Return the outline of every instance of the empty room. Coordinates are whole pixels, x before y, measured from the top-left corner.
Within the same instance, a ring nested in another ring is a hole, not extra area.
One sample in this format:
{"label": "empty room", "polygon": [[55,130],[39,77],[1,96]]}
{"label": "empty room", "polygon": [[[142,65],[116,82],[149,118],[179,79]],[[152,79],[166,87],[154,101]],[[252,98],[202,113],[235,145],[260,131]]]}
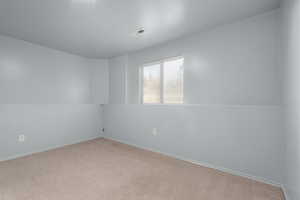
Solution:
{"label": "empty room", "polygon": [[0,200],[300,200],[300,0],[78,0],[0,0]]}

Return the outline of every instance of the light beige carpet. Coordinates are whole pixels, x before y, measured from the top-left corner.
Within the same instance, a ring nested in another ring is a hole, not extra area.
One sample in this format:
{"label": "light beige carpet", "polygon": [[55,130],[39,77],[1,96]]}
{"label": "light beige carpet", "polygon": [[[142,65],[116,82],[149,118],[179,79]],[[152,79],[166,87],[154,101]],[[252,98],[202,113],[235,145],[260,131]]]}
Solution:
{"label": "light beige carpet", "polygon": [[283,200],[282,194],[280,189],[275,187],[218,171],[171,158],[152,152],[146,151],[108,140],[101,139],[91,141],[73,145],[58,149],[36,154],[10,161],[0,162],[0,200]]}

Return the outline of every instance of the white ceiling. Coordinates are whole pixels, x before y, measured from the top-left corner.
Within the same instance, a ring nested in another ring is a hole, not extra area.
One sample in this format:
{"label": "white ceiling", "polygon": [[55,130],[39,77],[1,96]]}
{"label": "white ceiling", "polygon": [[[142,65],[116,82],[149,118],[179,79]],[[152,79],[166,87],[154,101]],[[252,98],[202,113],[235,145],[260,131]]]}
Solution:
{"label": "white ceiling", "polygon": [[[94,58],[100,58],[109,57],[155,45],[187,35],[206,28],[226,23],[265,12],[279,7],[280,0],[0,0],[0,34],[7,35],[49,47],[84,56]],[[141,27],[145,28],[145,35],[138,37],[135,36],[135,31]]]}

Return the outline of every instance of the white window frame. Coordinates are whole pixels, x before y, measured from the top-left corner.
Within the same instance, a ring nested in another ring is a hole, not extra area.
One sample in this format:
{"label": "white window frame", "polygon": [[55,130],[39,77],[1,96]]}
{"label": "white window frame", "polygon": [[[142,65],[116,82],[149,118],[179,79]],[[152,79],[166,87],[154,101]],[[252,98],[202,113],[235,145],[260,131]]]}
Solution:
{"label": "white window frame", "polygon": [[[184,64],[185,66],[185,60],[183,56],[175,56],[177,57],[166,58],[161,60],[148,63],[142,65],[139,69],[139,100],[140,104],[147,105],[180,105],[184,104],[184,73],[185,69]],[[168,103],[164,103],[164,63],[168,61],[179,60],[177,59],[182,59],[184,60],[183,69],[183,81],[182,85],[183,89],[182,91],[183,95],[183,103],[176,103],[172,104]],[[143,96],[144,96],[143,91],[144,86],[143,88],[144,79],[143,81],[144,73],[144,68],[153,65],[160,65],[160,103],[146,103],[142,100],[144,99]]]}

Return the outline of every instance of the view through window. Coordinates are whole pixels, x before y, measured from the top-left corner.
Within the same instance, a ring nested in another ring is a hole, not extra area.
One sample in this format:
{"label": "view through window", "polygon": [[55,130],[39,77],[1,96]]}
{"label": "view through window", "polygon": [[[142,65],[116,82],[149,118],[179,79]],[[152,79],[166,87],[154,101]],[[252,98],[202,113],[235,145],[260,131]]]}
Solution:
{"label": "view through window", "polygon": [[183,84],[184,58],[180,57],[181,58],[176,58],[164,60],[153,64],[145,65],[142,69],[142,102],[145,104],[183,104]]}
{"label": "view through window", "polygon": [[160,103],[161,95],[160,89],[161,85],[160,80],[160,71],[161,69],[160,64],[154,64],[156,65],[152,65],[144,67],[143,72],[143,102],[148,103]]}

